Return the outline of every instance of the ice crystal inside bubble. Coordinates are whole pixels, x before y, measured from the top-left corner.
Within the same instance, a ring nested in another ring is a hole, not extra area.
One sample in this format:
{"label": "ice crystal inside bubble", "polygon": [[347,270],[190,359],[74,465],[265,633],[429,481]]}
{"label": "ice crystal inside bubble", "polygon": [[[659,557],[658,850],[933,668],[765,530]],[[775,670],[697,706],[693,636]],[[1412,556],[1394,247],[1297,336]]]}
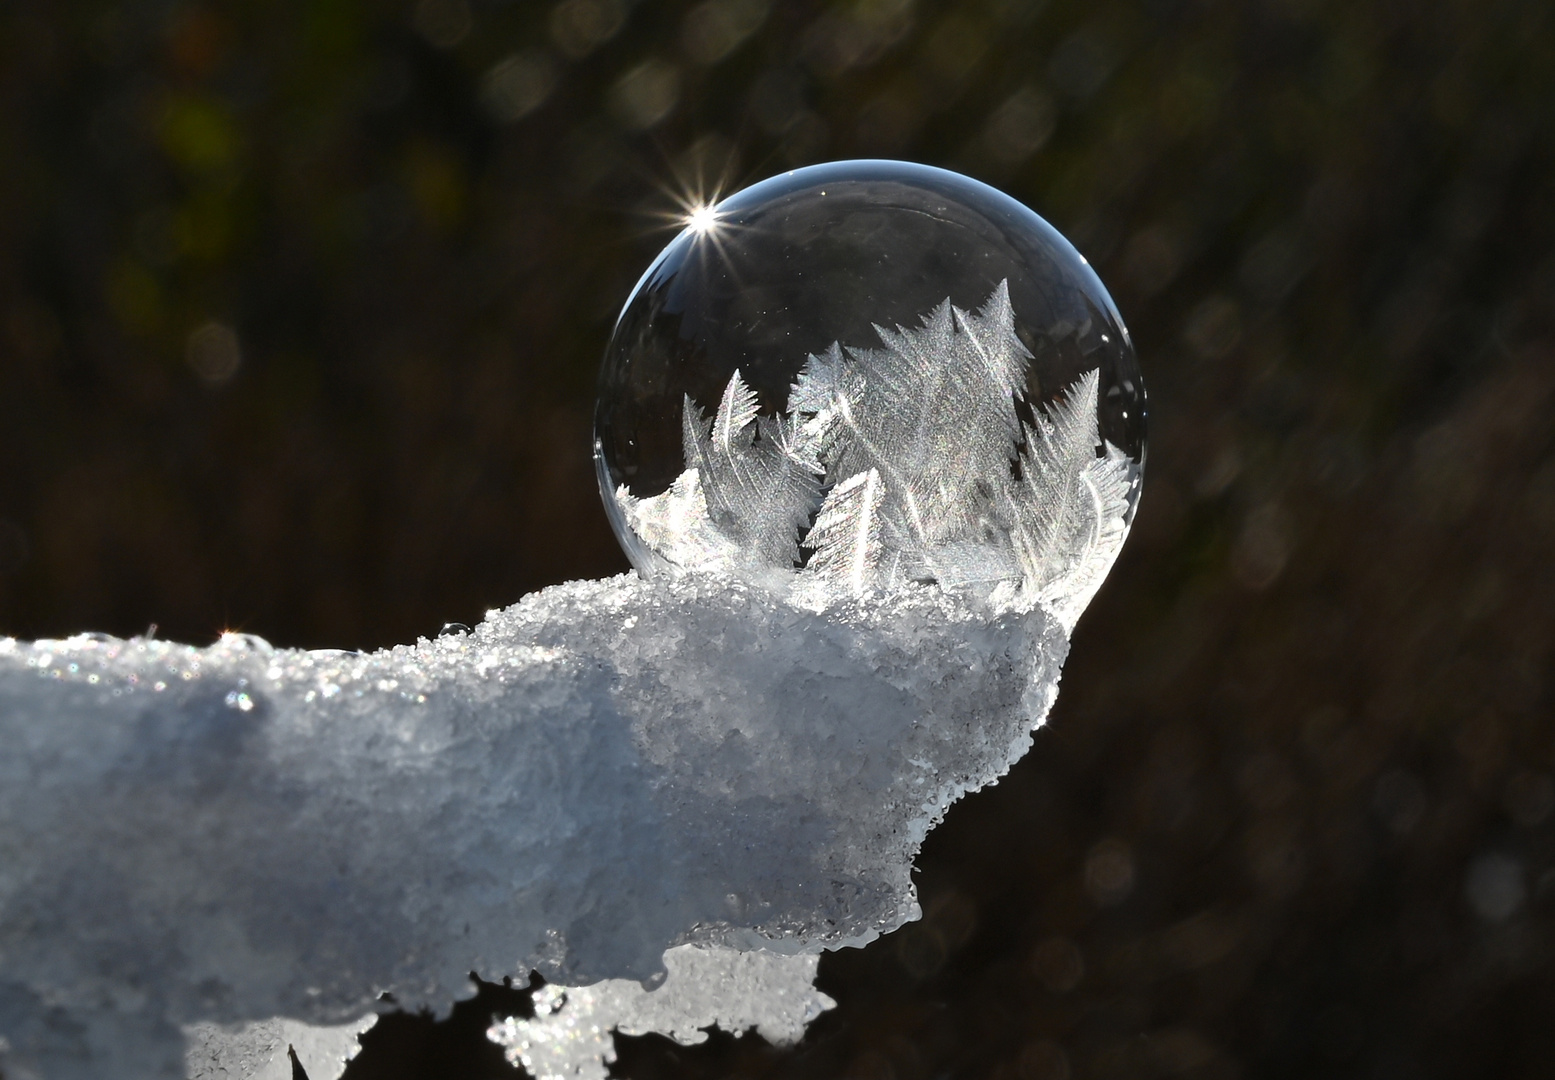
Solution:
{"label": "ice crystal inside bubble", "polygon": [[709,569],[761,584],[814,606],[923,581],[972,592],[1012,608],[1042,602],[1071,627],[1111,566],[1133,517],[1144,454],[1144,391],[1126,331],[1099,279],[1072,246],[1029,209],[985,185],[941,169],[879,161],[836,163],[792,172],[739,192],[688,226],[651,265],[622,312],[604,362],[595,432],[601,487],[618,535],[635,564],[646,574]]}

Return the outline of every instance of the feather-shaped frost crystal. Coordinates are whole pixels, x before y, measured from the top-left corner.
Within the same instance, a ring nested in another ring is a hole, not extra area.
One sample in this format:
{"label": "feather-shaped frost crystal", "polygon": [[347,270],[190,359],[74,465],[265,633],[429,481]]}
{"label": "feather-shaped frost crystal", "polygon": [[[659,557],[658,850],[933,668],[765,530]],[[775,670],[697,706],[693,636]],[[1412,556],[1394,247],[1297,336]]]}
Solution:
{"label": "feather-shaped frost crystal", "polygon": [[931,584],[980,597],[1000,611],[1044,605],[1069,629],[1097,590],[1127,535],[1138,499],[1145,447],[1144,390],[1129,338],[1108,294],[1084,259],[1040,217],[996,190],[945,170],[879,161],[815,166],[766,181],[718,203],[715,225],[684,230],[650,267],[621,315],[602,370],[595,448],[602,489],[622,543],[643,573],[714,572],[760,583],[809,608]]}

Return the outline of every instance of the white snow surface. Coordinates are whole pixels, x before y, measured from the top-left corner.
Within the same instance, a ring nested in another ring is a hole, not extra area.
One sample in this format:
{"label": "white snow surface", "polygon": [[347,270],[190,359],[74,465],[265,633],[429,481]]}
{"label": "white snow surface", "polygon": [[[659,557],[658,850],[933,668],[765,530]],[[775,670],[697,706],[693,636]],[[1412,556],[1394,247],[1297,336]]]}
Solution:
{"label": "white snow surface", "polygon": [[607,1080],[607,1065],[616,1058],[611,1031],[634,1035],[658,1032],[688,1046],[707,1040],[707,1029],[716,1026],[739,1035],[752,1028],[772,1044],[796,1043],[809,1022],[836,1003],[813,987],[819,959],[815,954],[782,955],[760,950],[743,951],[721,946],[685,945],[669,950],[664,957],[668,977],[651,992],[632,980],[607,980],[581,989],[547,985],[534,993],[535,1018],[508,1018],[492,1026],[487,1037],[505,1048],[507,1058],[538,1080]]}
{"label": "white snow surface", "polygon": [[[926,833],[954,799],[1001,776],[1027,748],[1054,697],[1068,636],[1046,609],[996,611],[930,585],[854,599],[817,613],[731,580],[690,574],[674,579],[576,582],[541,591],[463,633],[369,654],[283,650],[233,634],[206,648],[93,635],[30,643],[0,638],[0,1070],[7,1080],[267,1075],[284,1034],[263,1028],[271,1020],[361,1028],[384,990],[405,1008],[444,1008],[470,992],[469,971],[493,978],[536,970],[558,985],[661,978],[672,947],[690,944],[794,956],[866,941],[917,916],[910,865]],[[730,1020],[778,1032],[815,1003],[799,995],[789,1009]],[[315,1078],[337,1075],[350,1035],[323,1047]]]}
{"label": "white snow surface", "polygon": [[339,1080],[347,1065],[360,1049],[359,1036],[372,1027],[379,1017],[369,1014],[344,1025],[316,1026],[282,1018],[225,1026],[203,1022],[185,1027],[185,1069],[188,1080],[293,1080],[292,1053],[296,1056],[310,1080]]}

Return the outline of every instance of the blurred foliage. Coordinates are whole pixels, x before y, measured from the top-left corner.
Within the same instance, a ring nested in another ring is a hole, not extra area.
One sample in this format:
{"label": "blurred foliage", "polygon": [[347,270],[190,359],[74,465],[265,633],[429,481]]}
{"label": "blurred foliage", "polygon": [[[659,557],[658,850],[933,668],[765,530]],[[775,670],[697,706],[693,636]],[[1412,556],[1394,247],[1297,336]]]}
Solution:
{"label": "blurred foliage", "polygon": [[[955,809],[922,858],[923,923],[823,963],[823,984],[842,1002],[796,1051],[720,1036],[692,1051],[653,1038],[624,1040],[620,1075],[935,1077],[1547,1077],[1555,1060],[1555,569],[1555,11],[1539,0],[961,0],[765,0],[218,4],[13,1],[0,11],[0,505],[0,631],[34,637],[90,628],[208,640],[228,626],[296,645],[372,646],[407,640],[553,581],[624,570],[594,492],[589,425],[594,370],[616,309],[662,241],[680,197],[712,194],[813,160],[893,155],[961,169],[1003,187],[1055,222],[1096,265],[1130,323],[1153,394],[1151,461],[1135,537],[1077,634],[1058,711],[1009,780]],[[407,1018],[384,1022],[351,1077],[501,1075],[467,1007],[459,1031]]]}

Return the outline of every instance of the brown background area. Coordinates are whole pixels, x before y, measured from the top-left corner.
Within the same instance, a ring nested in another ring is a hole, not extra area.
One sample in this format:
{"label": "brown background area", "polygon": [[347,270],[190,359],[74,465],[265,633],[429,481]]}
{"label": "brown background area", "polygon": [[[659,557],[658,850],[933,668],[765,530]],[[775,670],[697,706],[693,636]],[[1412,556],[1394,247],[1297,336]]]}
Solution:
{"label": "brown background area", "polygon": [[[1060,703],[1034,750],[1005,782],[955,808],[920,862],[926,920],[863,950],[826,958],[821,984],[842,1002],[792,1051],[722,1036],[697,1050],[623,1039],[622,1076],[1528,1078],[1555,1075],[1555,726],[1551,719],[1555,525],[1555,16],[1538,0],[1049,0],[625,3],[614,0],[111,4],[12,0],[0,20],[0,632],[30,637],[93,629],[204,641],[231,627],[297,646],[368,647],[409,640],[555,581],[625,568],[599,507],[588,454],[593,376],[615,310],[662,241],[671,192],[725,175],[740,184],[798,163],[892,155],[960,169],[1005,188],[1057,224],[1097,266],[1130,323],[1152,393],[1152,452],[1135,536],[1077,633]],[[512,1076],[478,1033],[503,995],[491,990],[446,1026],[402,1017],[371,1036],[351,1078]]]}

